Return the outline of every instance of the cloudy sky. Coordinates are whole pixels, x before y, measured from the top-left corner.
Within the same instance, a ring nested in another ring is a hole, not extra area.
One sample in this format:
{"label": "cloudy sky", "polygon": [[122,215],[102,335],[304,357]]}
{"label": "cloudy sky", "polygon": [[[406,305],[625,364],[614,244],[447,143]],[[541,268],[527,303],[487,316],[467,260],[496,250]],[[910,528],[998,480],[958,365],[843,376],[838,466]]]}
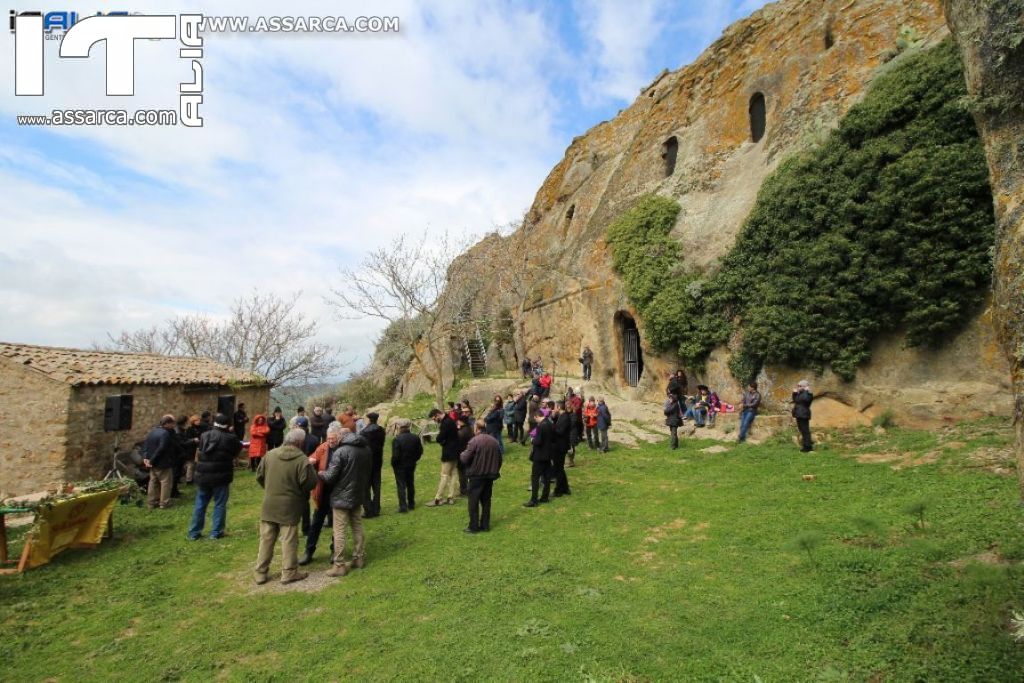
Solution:
{"label": "cloudy sky", "polygon": [[[0,58],[3,86],[0,105],[0,341],[84,347],[121,330],[152,326],[175,314],[198,312],[223,316],[233,298],[256,289],[284,294],[301,290],[300,311],[321,320],[320,335],[356,367],[368,361],[379,322],[337,319],[322,299],[329,286],[339,284],[338,267],[358,264],[364,252],[389,243],[397,235],[427,230],[477,234],[521,217],[542,181],[573,138],[627,106],[663,68],[675,69],[691,61],[731,23],[767,3],[763,0],[617,0],[341,2],[289,3],[289,15],[398,16],[398,34],[205,34],[203,127],[19,127],[16,114],[45,114],[56,108],[178,109],[178,83],[192,79],[188,61],[178,57],[176,40],[136,42],[135,96],[116,98],[104,96],[105,45],[97,44],[86,60],[59,59],[57,41],[45,41],[45,97],[14,96],[14,35],[6,31]],[[215,3],[133,3],[121,9],[151,14],[281,15],[279,3],[219,1]],[[77,2],[17,9],[94,11],[101,8]]]}

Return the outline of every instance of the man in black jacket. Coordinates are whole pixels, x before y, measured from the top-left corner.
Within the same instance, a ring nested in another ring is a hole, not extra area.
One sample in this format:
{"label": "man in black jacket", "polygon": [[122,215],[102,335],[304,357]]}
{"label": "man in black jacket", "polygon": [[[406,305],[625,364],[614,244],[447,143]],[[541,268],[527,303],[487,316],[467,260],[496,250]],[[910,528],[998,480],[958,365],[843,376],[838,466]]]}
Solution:
{"label": "man in black jacket", "polygon": [[527,415],[528,404],[528,400],[524,392],[520,391],[515,395],[514,418],[514,433],[513,440],[518,442],[523,446],[526,442],[526,433],[524,429]]}
{"label": "man in black jacket", "polygon": [[164,415],[158,426],[154,427],[146,436],[143,447],[144,458],[143,463],[150,468],[150,477],[147,496],[149,509],[161,508],[166,509],[170,507],[174,476],[174,468],[177,463],[179,444],[173,436],[176,421],[173,415]]}
{"label": "man in black jacket", "polygon": [[[442,467],[439,485],[433,501],[427,503],[427,507],[436,507],[442,504],[442,497],[447,504],[454,504],[454,493],[457,480],[457,467],[460,453],[458,427],[455,421],[450,416],[435,408],[430,411],[429,417],[439,425],[439,431],[435,438],[436,442],[441,445],[441,461]],[[444,494],[447,487],[447,495]]]}
{"label": "man in black jacket", "polygon": [[[342,427],[340,446],[331,453],[327,469],[317,474],[325,485],[331,487],[330,501],[333,515],[334,548],[333,567],[327,572],[327,576],[338,577],[346,576],[350,568],[362,568],[364,564],[364,538],[362,522],[362,506],[373,457],[364,438]],[[348,565],[343,561],[349,526],[353,537],[352,563]]]}
{"label": "man in black jacket", "polygon": [[392,441],[392,448],[391,465],[394,470],[400,513],[404,513],[415,508],[415,472],[416,466],[423,453],[422,439],[411,433],[409,419],[399,420],[398,427],[399,432]]}
{"label": "man in black jacket", "polygon": [[486,423],[482,420],[477,420],[474,426],[475,435],[461,454],[460,459],[467,467],[468,486],[469,526],[463,531],[473,534],[483,531],[489,531],[492,492],[494,480],[500,477],[500,470],[502,463],[502,453],[498,441],[486,433]]}
{"label": "man in black jacket", "polygon": [[793,391],[792,396],[793,407],[792,414],[796,421],[801,437],[801,452],[812,452],[813,446],[809,426],[811,415],[810,407],[813,400],[813,395],[809,388],[809,383],[805,380],[801,380]]}
{"label": "man in black jacket", "polygon": [[554,411],[551,416],[554,422],[555,448],[552,460],[552,475],[555,480],[554,497],[571,494],[567,477],[565,465],[567,455],[572,445],[572,438],[574,427],[571,414],[567,412],[565,403],[560,401],[555,404]]}
{"label": "man in black jacket", "polygon": [[[533,447],[530,456],[532,464],[531,475],[531,499],[523,506],[528,507],[535,507],[540,503],[545,503],[549,501],[552,461],[556,446],[554,426],[550,415],[539,420],[532,442]],[[543,483],[543,494],[538,500],[538,494],[541,480]]]}
{"label": "man in black jacket", "polygon": [[379,413],[371,412],[366,414],[367,424],[359,434],[367,443],[372,453],[372,466],[364,500],[365,513],[363,518],[372,518],[380,515],[381,474],[383,461],[383,454],[386,435],[384,429],[378,425]]}
{"label": "man in black jacket", "polygon": [[206,510],[211,500],[215,503],[210,538],[217,539],[224,535],[229,487],[233,480],[234,462],[241,449],[241,443],[237,436],[229,432],[229,419],[226,415],[219,413],[214,417],[214,428],[202,434],[199,444],[196,467],[194,478],[197,489],[193,514],[188,536],[191,541],[200,538],[205,522]]}

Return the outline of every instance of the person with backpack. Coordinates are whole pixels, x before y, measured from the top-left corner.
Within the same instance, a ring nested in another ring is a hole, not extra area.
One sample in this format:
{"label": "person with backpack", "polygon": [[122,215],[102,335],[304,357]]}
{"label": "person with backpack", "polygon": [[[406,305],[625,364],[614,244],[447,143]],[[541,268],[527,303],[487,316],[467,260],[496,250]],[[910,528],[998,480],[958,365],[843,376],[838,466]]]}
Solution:
{"label": "person with backpack", "polygon": [[665,416],[665,424],[670,428],[671,442],[671,450],[677,449],[679,444],[678,435],[678,429],[683,421],[683,412],[678,397],[673,393],[667,390],[666,395],[666,400],[663,407],[663,412]]}

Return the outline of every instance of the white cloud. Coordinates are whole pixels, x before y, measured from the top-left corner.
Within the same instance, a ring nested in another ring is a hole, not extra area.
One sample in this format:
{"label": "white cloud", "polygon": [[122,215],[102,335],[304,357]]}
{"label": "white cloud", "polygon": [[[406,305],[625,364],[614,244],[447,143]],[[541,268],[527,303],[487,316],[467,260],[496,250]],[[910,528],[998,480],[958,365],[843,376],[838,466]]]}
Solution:
{"label": "white cloud", "polygon": [[[0,201],[6,209],[0,223],[0,292],[10,304],[0,320],[0,340],[84,346],[110,332],[156,324],[173,314],[199,310],[222,315],[234,297],[256,288],[284,293],[302,289],[301,311],[322,321],[320,339],[343,347],[346,355],[366,360],[381,323],[338,321],[321,299],[341,265],[353,265],[368,250],[389,244],[397,235],[430,229],[477,233],[520,216],[569,139],[587,126],[560,131],[574,98],[554,88],[579,83],[581,97],[630,102],[647,78],[649,46],[663,28],[665,7],[657,0],[631,4],[586,0],[579,7],[582,32],[593,37],[594,49],[571,56],[550,16],[531,6],[452,2],[403,2],[305,3],[288,14],[397,15],[402,21],[399,35],[206,35],[203,129],[84,127],[33,129],[13,127],[14,115],[67,107],[177,108],[177,83],[192,76],[171,41],[147,41],[136,48],[136,96],[125,102],[102,95],[105,57],[99,44],[90,60],[58,60],[55,43],[46,43],[46,98],[16,98],[8,81],[0,95]],[[234,1],[216,3],[217,14],[282,15],[279,4]],[[0,46],[0,73],[13,74],[13,36]],[[165,2],[138,9],[176,13],[193,9]]]}

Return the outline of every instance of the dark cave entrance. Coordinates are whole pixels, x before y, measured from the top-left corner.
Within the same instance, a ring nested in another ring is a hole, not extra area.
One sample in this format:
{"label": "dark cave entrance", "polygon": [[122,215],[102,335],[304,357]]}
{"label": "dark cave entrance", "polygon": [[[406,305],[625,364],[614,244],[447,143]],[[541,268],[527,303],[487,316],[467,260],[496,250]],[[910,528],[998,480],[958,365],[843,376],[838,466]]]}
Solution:
{"label": "dark cave entrance", "polygon": [[637,386],[642,375],[644,366],[639,331],[635,319],[629,314],[620,310],[615,316],[615,322],[622,350],[622,373],[627,384],[632,387]]}

